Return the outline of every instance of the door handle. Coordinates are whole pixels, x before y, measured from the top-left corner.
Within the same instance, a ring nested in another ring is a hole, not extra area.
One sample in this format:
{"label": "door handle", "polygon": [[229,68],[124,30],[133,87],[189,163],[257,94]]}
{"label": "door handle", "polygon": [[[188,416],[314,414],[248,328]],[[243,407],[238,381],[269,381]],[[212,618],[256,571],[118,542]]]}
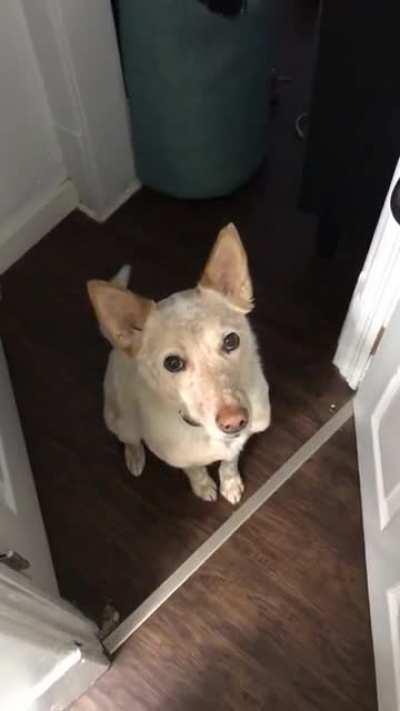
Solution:
{"label": "door handle", "polygon": [[390,202],[391,211],[394,218],[400,226],[400,177],[394,187],[391,195]]}

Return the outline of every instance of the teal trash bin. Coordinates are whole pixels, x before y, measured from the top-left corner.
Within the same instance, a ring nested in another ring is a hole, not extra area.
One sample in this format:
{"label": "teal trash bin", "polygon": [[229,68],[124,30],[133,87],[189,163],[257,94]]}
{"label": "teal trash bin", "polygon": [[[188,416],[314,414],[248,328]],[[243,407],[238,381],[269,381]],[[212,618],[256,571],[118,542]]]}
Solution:
{"label": "teal trash bin", "polygon": [[206,198],[228,194],[248,180],[260,165],[265,155],[267,131],[269,78],[274,56],[274,0],[247,0],[245,12],[233,17],[225,17],[212,12],[197,0],[118,0],[119,34],[124,73],[130,108],[137,173],[141,182],[145,185],[177,197],[190,198]]}

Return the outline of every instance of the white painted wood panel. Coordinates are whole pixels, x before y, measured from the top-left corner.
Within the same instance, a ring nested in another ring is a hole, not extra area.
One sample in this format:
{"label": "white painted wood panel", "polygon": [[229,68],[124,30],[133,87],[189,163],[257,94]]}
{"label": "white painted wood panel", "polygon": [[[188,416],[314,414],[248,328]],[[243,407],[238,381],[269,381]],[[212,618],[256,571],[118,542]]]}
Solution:
{"label": "white painted wood panel", "polygon": [[354,400],[366,555],[369,593],[379,704],[380,711],[400,711],[400,633],[399,619],[400,601],[400,305],[398,305],[364,379]]}

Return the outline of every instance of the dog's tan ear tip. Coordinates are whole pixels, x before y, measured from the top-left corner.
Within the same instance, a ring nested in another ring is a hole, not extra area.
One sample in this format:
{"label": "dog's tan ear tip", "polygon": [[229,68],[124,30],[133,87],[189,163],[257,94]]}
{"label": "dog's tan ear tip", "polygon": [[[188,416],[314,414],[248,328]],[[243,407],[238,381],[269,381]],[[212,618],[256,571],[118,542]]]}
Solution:
{"label": "dog's tan ear tip", "polygon": [[235,224],[232,222],[231,222],[227,224],[225,228],[227,230],[235,232],[239,232],[238,231]]}
{"label": "dog's tan ear tip", "polygon": [[86,281],[86,287],[88,294],[90,298],[94,298],[93,297],[97,289],[98,280],[93,279]]}
{"label": "dog's tan ear tip", "polygon": [[231,222],[225,226],[222,231],[226,234],[231,235],[229,236],[239,237],[239,232],[236,226],[233,222]]}
{"label": "dog's tan ear tip", "polygon": [[102,289],[108,284],[101,280],[96,279],[92,279],[86,282],[86,286],[87,290],[90,300],[94,303]]}
{"label": "dog's tan ear tip", "polygon": [[242,247],[242,241],[238,230],[235,224],[231,222],[221,229],[219,236],[219,240],[222,240],[225,244],[229,243],[238,245]]}

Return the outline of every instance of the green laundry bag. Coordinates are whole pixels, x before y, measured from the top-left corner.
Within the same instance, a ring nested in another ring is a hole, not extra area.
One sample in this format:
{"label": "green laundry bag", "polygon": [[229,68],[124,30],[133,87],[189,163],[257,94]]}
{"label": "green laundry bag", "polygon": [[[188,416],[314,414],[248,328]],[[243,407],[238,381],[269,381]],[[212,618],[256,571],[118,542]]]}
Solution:
{"label": "green laundry bag", "polygon": [[269,77],[274,57],[274,33],[277,0],[247,0],[244,11],[231,18],[214,13],[197,0],[118,0],[119,33],[124,73],[130,108],[136,167],[139,179],[145,185],[174,196],[186,198],[207,198],[228,194],[248,180],[265,157],[267,133]]}

